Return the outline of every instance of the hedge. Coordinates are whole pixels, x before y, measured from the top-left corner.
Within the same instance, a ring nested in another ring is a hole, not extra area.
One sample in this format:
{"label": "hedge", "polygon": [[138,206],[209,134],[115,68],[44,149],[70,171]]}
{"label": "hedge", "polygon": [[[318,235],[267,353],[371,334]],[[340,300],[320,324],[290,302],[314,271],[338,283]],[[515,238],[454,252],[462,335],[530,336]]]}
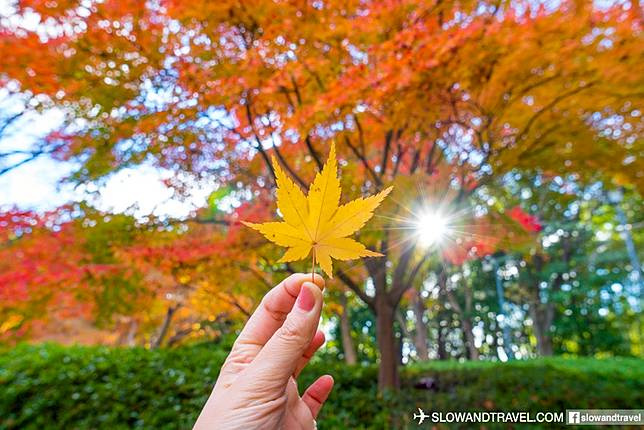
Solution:
{"label": "hedge", "polygon": [[[206,399],[226,354],[221,348],[205,345],[154,351],[136,348],[66,347],[50,344],[35,346],[25,345],[0,353],[0,429],[190,429]],[[572,359],[554,358],[506,363],[478,362],[463,363],[447,362],[430,362],[404,368],[402,375],[402,389],[397,393],[377,394],[377,369],[373,367],[351,367],[327,360],[315,362],[302,374],[302,384],[308,384],[320,373],[331,373],[337,384],[319,419],[319,429],[357,429],[420,428],[411,418],[411,413],[421,406],[425,411],[563,411],[567,408],[612,408],[629,409],[642,408],[644,397],[644,359]],[[431,390],[418,390],[413,386],[422,377],[431,378]],[[489,424],[484,428],[506,428]],[[535,425],[520,428],[540,428]]]}

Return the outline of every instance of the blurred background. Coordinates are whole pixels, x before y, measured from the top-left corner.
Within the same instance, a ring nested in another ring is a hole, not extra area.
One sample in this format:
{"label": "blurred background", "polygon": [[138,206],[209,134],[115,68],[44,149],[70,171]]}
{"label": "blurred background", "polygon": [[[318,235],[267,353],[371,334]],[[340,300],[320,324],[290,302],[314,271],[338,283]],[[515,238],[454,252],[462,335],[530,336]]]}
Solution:
{"label": "blurred background", "polygon": [[417,428],[410,415],[414,410],[559,411],[583,408],[641,408],[644,400],[644,341],[642,311],[644,239],[642,114],[644,94],[643,6],[637,1],[448,1],[343,1],[0,0],[0,383],[0,428],[190,428],[232,343],[265,292],[291,273],[311,271],[310,261],[277,263],[283,251],[240,223],[278,219],[272,157],[305,191],[336,142],[344,202],[394,186],[394,191],[357,238],[384,257],[334,263],[334,278],[328,280],[322,324],[328,339],[303,380],[322,372],[334,374],[337,386],[319,420],[320,428]]}

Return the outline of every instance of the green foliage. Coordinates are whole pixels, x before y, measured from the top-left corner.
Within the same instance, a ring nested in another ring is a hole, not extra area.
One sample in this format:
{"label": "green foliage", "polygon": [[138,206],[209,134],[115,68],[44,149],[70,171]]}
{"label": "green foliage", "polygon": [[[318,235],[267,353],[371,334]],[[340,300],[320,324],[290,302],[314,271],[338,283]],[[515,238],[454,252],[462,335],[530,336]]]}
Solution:
{"label": "green foliage", "polygon": [[19,347],[0,358],[0,384],[6,387],[0,396],[1,429],[27,428],[40,429],[44,428],[77,429],[102,428],[120,429],[131,428],[189,428],[209,391],[225,356],[222,351],[210,351],[206,349],[147,351],[143,349],[119,349],[75,347],[69,348],[50,345],[42,347]]}
{"label": "green foliage", "polygon": [[[377,358],[376,328],[375,323],[375,317],[370,308],[354,297],[349,306],[349,317],[351,325],[351,336],[356,349],[357,357],[359,363],[368,364],[376,362]],[[341,329],[339,318],[335,317],[334,323],[331,327],[331,339],[327,340],[323,353],[331,360],[335,359],[344,358],[344,349],[341,338]]]}
{"label": "green foliage", "polygon": [[[207,397],[226,354],[220,345],[209,344],[170,350],[150,351],[136,348],[64,347],[55,345],[33,346],[23,345],[0,354],[0,429],[80,429],[109,428],[183,429],[191,427]],[[543,360],[519,361],[504,364],[489,362],[430,362],[408,368],[403,373],[403,389],[398,393],[377,394],[377,369],[373,367],[351,367],[335,362],[314,362],[301,378],[301,387],[307,385],[323,372],[333,374],[337,385],[318,421],[320,429],[417,428],[410,415],[418,407],[434,411],[467,410],[524,411],[562,411],[568,408],[639,408],[644,400],[644,367],[641,359],[613,359],[609,360],[552,358]],[[412,384],[422,376],[432,377],[437,385],[434,391],[415,390]]]}

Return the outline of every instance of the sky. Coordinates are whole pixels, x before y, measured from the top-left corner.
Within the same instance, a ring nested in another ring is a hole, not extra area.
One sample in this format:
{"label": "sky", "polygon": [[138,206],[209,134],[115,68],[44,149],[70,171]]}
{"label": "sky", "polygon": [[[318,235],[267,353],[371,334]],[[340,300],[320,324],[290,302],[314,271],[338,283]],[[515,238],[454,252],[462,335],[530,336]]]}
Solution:
{"label": "sky", "polygon": [[[153,214],[162,217],[188,217],[194,209],[204,205],[211,190],[210,188],[194,188],[186,200],[174,196],[173,191],[162,182],[170,176],[170,172],[161,170],[150,165],[124,169],[109,176],[103,185],[99,186],[92,183],[76,187],[62,180],[73,170],[74,164],[61,162],[43,156],[0,176],[0,210],[9,207],[41,211],[51,210],[66,203],[85,199],[101,210],[113,212],[129,212],[138,217]],[[0,140],[0,153],[28,149],[39,139],[55,128],[62,120],[63,114],[55,109],[41,114],[33,115],[18,122],[5,132]],[[0,111],[4,116],[6,112],[21,108],[16,101],[8,102],[0,97]],[[11,162],[21,159],[16,156]]]}
{"label": "sky", "polygon": [[[195,187],[188,198],[180,199],[173,196],[173,191],[164,185],[163,180],[170,176],[170,172],[161,170],[149,165],[125,169],[109,176],[103,185],[88,184],[75,188],[72,184],[61,182],[73,169],[73,164],[60,162],[47,157],[41,157],[0,176],[0,210],[12,207],[31,210],[44,211],[50,210],[66,203],[85,199],[101,210],[116,212],[128,211],[139,217],[152,214],[162,217],[186,217],[196,208],[204,205],[211,189]],[[53,109],[41,114],[31,115],[15,123],[0,136],[0,154],[18,150],[27,150],[39,139],[58,126],[63,121],[63,112]],[[0,119],[20,110],[23,106],[19,97],[8,97],[4,87],[0,92]],[[0,16],[11,16],[13,0],[0,0]],[[31,28],[37,25],[38,19],[31,22],[22,18],[19,25]],[[21,157],[13,157],[9,162],[19,161]],[[6,164],[1,161],[0,167]]]}

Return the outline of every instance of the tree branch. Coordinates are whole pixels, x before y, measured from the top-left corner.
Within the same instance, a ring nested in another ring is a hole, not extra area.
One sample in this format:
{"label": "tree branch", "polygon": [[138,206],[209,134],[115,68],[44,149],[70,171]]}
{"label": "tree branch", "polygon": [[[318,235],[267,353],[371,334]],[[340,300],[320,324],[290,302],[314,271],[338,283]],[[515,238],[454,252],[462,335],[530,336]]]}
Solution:
{"label": "tree branch", "polygon": [[289,174],[302,188],[306,189],[307,187],[306,183],[301,179],[286,161],[279,150],[279,148],[276,143],[273,137],[272,129],[273,129],[272,123],[268,114],[266,116],[268,120],[269,124],[271,128],[271,140],[273,144],[273,149],[281,165],[286,169]]}
{"label": "tree branch", "polygon": [[359,142],[363,156],[366,154],[366,147],[364,139],[364,132],[360,122],[357,116],[354,113],[353,118],[355,123],[358,131]]}
{"label": "tree branch", "polygon": [[415,245],[406,249],[399,258],[394,272],[392,284],[392,288],[389,294],[393,303],[398,303],[404,293],[410,286],[405,280],[405,274],[415,250]]}
{"label": "tree branch", "polygon": [[411,285],[418,274],[423,265],[427,260],[430,254],[426,253],[423,256],[417,263],[413,268],[408,277],[406,281],[409,285]]}
{"label": "tree branch", "polygon": [[380,177],[382,178],[384,175],[387,167],[390,149],[392,141],[393,135],[393,130],[390,129],[386,132],[385,137],[385,145],[383,153],[383,156],[380,169]]}
{"label": "tree branch", "polygon": [[[310,154],[316,163],[318,167],[318,169],[322,170],[323,164],[318,154],[313,146],[309,133],[307,132],[304,140],[308,150]],[[298,104],[301,107],[303,103],[300,91],[299,92],[299,87],[292,73],[289,75]]]}
{"label": "tree branch", "polygon": [[584,86],[581,86],[577,88],[566,93],[564,93],[556,97],[547,104],[530,118],[522,130],[515,139],[515,143],[519,141],[525,137],[539,117],[554,107],[560,102],[567,98],[579,93],[590,88],[594,86],[595,82],[592,82]]}
{"label": "tree branch", "polygon": [[394,167],[392,174],[392,177],[396,177],[397,174],[403,158],[406,152],[406,148],[403,148],[401,144],[399,142],[397,145],[396,159]]}
{"label": "tree branch", "polygon": [[173,317],[176,312],[181,306],[181,304],[177,304],[171,305],[168,308],[161,327],[159,334],[155,340],[151,345],[152,349],[156,349],[160,347],[169,330],[170,325]]}
{"label": "tree branch", "polygon": [[14,164],[4,167],[0,170],[0,176],[9,172],[17,168],[34,160],[39,157],[46,153],[43,151],[38,151],[36,152],[32,152],[30,156]]}
{"label": "tree branch", "polygon": [[371,177],[374,181],[378,188],[382,187],[382,182],[381,180],[366,159],[363,153],[358,152],[358,150],[355,146],[351,144],[350,139],[345,134],[345,142],[359,161],[360,161]]}
{"label": "tree branch", "polygon": [[248,318],[251,316],[251,312],[245,309],[237,300],[233,298],[228,298],[224,296],[226,295],[220,294],[219,295],[222,300],[238,309],[243,314]]}
{"label": "tree branch", "polygon": [[375,310],[375,303],[372,297],[368,296],[361,287],[342,270],[337,270],[336,273],[337,277],[349,288],[366,304],[373,310]]}
{"label": "tree branch", "polygon": [[428,153],[426,160],[425,170],[427,174],[431,174],[433,172],[434,168],[434,159],[433,161],[435,151],[438,146],[438,144],[436,140],[434,140],[433,144]]}
{"label": "tree branch", "polygon": [[419,165],[421,149],[416,149],[413,156],[411,166],[410,164],[409,174],[414,174]]}
{"label": "tree branch", "polygon": [[246,110],[247,118],[252,129],[256,142],[256,148],[260,153],[266,164],[272,177],[274,183],[276,186],[276,176],[273,167],[267,154],[265,150],[262,145],[255,128],[253,121],[253,117],[250,108],[250,100],[246,100],[245,106]]}
{"label": "tree branch", "polygon": [[0,128],[0,136],[2,136],[6,129],[11,126],[12,122],[13,123],[20,118],[26,113],[26,109],[22,111],[17,113],[7,118],[4,122]]}

